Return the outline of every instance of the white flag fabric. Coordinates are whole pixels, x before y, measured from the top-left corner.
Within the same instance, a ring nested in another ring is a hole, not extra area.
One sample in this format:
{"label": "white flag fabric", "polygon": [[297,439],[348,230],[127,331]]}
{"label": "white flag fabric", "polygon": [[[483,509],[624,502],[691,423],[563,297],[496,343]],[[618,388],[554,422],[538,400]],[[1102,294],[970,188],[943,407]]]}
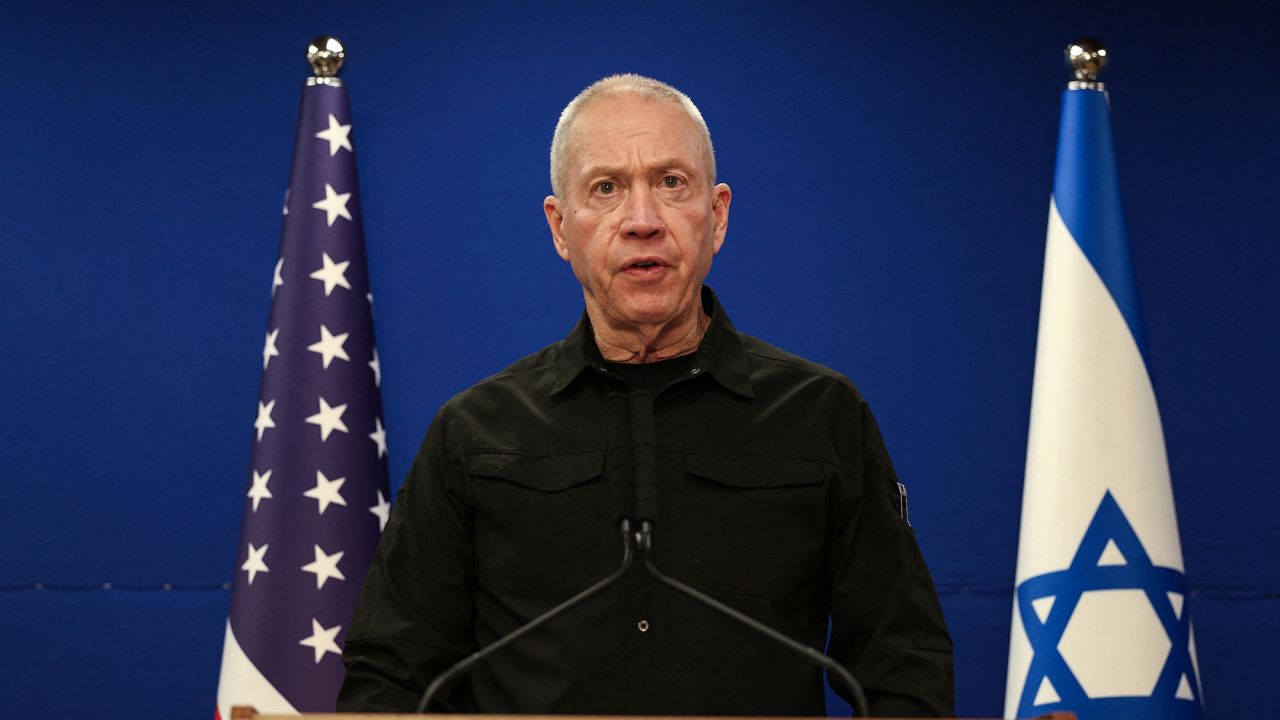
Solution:
{"label": "white flag fabric", "polygon": [[1118,718],[1201,718],[1201,697],[1181,550],[1161,423],[1148,368],[1147,351],[1121,209],[1109,123],[1109,102],[1105,91],[1088,87],[1064,90],[1057,162],[1049,216],[1017,567],[1005,708],[1006,717],[1032,717],[1056,710],[1071,710],[1082,720]]}

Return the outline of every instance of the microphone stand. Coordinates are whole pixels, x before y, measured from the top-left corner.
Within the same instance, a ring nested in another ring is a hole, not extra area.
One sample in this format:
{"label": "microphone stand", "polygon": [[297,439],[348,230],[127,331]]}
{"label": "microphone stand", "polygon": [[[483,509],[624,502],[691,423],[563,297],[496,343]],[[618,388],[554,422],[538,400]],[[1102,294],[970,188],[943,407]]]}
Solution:
{"label": "microphone stand", "polygon": [[870,717],[865,695],[861,686],[849,671],[826,655],[785,635],[753,618],[658,570],[653,563],[651,555],[652,535],[652,524],[647,520],[641,522],[638,537],[639,548],[645,567],[653,577],[669,587],[753,629],[826,669],[829,673],[839,677],[850,692],[856,716]]}
{"label": "microphone stand", "polygon": [[490,655],[581,603],[615,582],[627,572],[633,561],[631,520],[623,518],[619,525],[623,540],[623,556],[620,566],[611,574],[482,649],[461,660],[439,676],[427,687],[416,709],[417,714],[427,713],[429,705],[441,688],[450,681],[465,673]]}
{"label": "microphone stand", "polygon": [[[653,564],[651,556],[653,521],[657,514],[652,395],[640,389],[627,395],[612,392],[606,400],[617,407],[625,401],[629,405],[632,467],[636,479],[634,507],[616,468],[627,459],[616,451],[609,456],[609,474],[614,476],[612,501],[623,541],[623,557],[619,567],[611,574],[482,649],[462,659],[432,681],[423,694],[416,711],[420,714],[427,713],[432,700],[443,686],[471,669],[490,655],[588,599],[618,580],[630,569],[634,558],[633,545],[637,545],[645,567],[654,578],[671,588],[747,626],[815,663],[841,679],[850,692],[856,714],[866,718],[869,714],[863,689],[849,671],[822,653],[663,573]],[[617,447],[614,441],[620,438],[621,426],[611,422],[609,429],[610,447]],[[640,520],[638,532],[632,533],[632,512]]]}

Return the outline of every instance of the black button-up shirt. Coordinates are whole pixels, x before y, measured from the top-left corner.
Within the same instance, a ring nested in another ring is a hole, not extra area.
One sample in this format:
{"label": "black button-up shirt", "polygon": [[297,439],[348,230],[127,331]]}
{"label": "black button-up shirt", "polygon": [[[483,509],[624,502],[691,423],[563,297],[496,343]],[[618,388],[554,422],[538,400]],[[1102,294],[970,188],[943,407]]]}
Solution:
{"label": "black button-up shirt", "polygon": [[[846,377],[736,331],[709,288],[702,295],[712,323],[687,369],[654,398],[658,507],[652,542],[656,567],[814,648],[825,649],[864,684],[873,714],[952,715],[953,701],[951,644],[931,580],[908,523],[895,474],[868,406]],[[616,570],[623,552],[603,477],[608,440],[607,395],[627,387],[603,362],[586,315],[567,337],[454,397],[438,412],[393,509],[345,642],[346,681],[339,696],[339,710],[410,711],[429,682],[452,664]],[[822,672],[797,655],[658,583],[637,563],[622,581],[489,658],[446,695],[453,709],[486,712],[721,715],[824,715]]]}

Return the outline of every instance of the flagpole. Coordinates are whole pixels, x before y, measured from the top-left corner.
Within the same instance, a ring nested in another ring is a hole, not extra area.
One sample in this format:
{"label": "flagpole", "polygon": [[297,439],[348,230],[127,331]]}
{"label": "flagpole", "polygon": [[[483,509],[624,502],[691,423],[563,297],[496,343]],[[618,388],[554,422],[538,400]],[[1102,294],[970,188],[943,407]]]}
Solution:
{"label": "flagpole", "polygon": [[1096,38],[1084,37],[1069,43],[1064,50],[1066,62],[1074,71],[1075,79],[1067,83],[1067,90],[1090,90],[1105,91],[1105,84],[1098,80],[1098,74],[1106,66],[1108,59],[1107,49]]}
{"label": "flagpole", "polygon": [[338,74],[345,62],[346,54],[345,48],[338,38],[328,35],[322,35],[312,39],[308,46],[306,58],[313,71],[313,75],[305,80],[305,86],[326,85],[334,87],[342,87],[343,83]]}

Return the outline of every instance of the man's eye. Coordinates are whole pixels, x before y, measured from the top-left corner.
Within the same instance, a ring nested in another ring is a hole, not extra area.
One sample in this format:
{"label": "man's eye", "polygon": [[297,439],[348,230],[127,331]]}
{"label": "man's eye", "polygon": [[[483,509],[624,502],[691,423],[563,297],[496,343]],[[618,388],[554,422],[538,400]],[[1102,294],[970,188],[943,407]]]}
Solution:
{"label": "man's eye", "polygon": [[613,182],[607,181],[596,184],[597,191],[603,194],[611,194],[616,190],[616,186]]}
{"label": "man's eye", "polygon": [[683,185],[682,179],[676,176],[668,175],[663,178],[663,183],[666,188],[677,188]]}

